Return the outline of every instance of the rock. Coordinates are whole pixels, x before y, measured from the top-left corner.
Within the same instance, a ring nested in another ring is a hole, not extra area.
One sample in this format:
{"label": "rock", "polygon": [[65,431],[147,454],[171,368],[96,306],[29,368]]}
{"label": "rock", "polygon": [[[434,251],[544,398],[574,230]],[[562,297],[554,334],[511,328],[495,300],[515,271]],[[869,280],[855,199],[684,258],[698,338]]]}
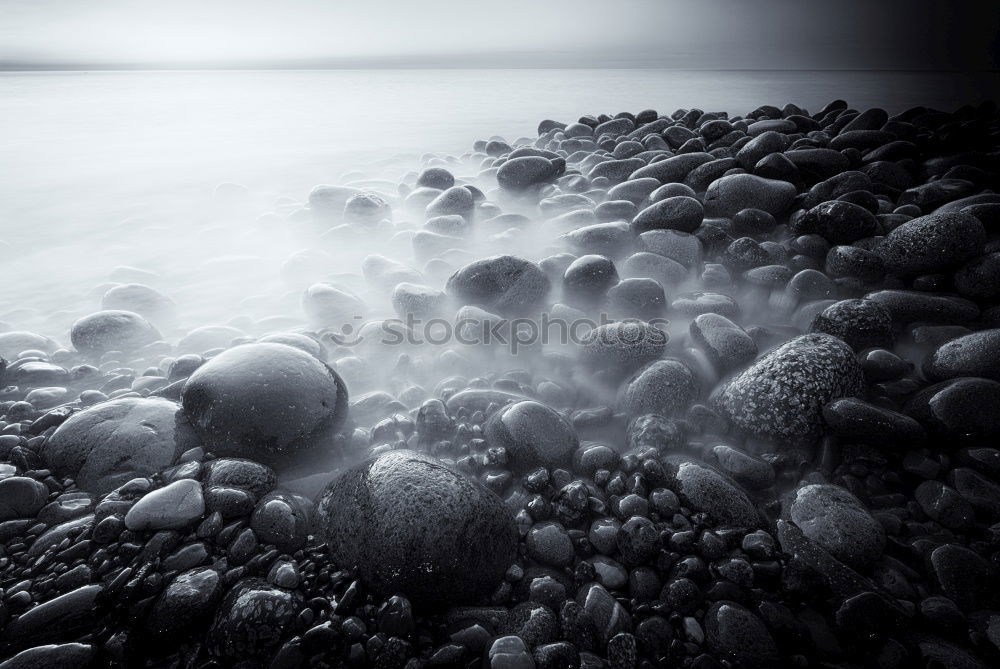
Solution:
{"label": "rock", "polygon": [[553,162],[543,157],[535,156],[526,156],[507,160],[499,168],[496,175],[499,186],[507,190],[518,191],[549,180],[558,174],[558,169]]}
{"label": "rock", "polygon": [[900,328],[911,323],[920,322],[954,324],[965,323],[976,319],[980,313],[978,307],[968,300],[948,295],[940,295],[917,291],[888,289],[866,294],[865,299],[878,302],[889,312],[895,328]]}
{"label": "rock", "polygon": [[718,524],[747,528],[757,527],[760,523],[760,516],[756,507],[737,484],[728,477],[705,464],[672,456],[667,459],[668,479],[668,487],[676,493],[684,504],[692,509],[705,512]]}
{"label": "rock", "polygon": [[205,503],[200,482],[190,479],[182,479],[147,494],[138,500],[129,510],[125,517],[126,528],[136,532],[186,528],[202,517],[205,512]]}
{"label": "rock", "polygon": [[690,233],[695,231],[701,224],[704,217],[704,209],[701,203],[693,197],[681,196],[667,198],[650,205],[638,213],[632,221],[631,226],[632,230],[636,234],[656,229],[672,229]]}
{"label": "rock", "polygon": [[535,669],[535,662],[525,642],[518,636],[511,635],[501,637],[492,642],[483,663],[484,669]]}
{"label": "rock", "polygon": [[890,313],[882,304],[871,300],[860,299],[840,300],[827,307],[813,318],[809,332],[830,334],[843,340],[856,351],[874,347],[891,348],[893,341],[893,325]]}
{"label": "rock", "polygon": [[618,283],[619,279],[614,263],[608,258],[600,255],[588,254],[575,259],[565,270],[562,281],[563,291],[563,297],[569,305],[581,308],[591,308],[597,305],[603,300],[608,289]]}
{"label": "rock", "polygon": [[843,341],[829,335],[815,333],[800,336],[769,352],[717,391],[712,400],[715,407],[738,427],[760,437],[782,441],[798,441],[815,439],[822,432],[822,408],[833,399],[859,395],[865,386],[862,369],[853,352]]}
{"label": "rock", "polygon": [[500,498],[434,458],[404,450],[390,451],[345,471],[327,487],[318,501],[318,532],[327,542],[337,563],[357,567],[359,576],[375,593],[402,593],[420,606],[430,607],[475,602],[493,591],[515,558],[518,544],[516,526]]}
{"label": "rock", "polygon": [[422,171],[416,182],[416,187],[425,187],[434,188],[442,191],[452,187],[455,183],[455,178],[448,170],[440,167],[431,167]]}
{"label": "rock", "polygon": [[409,317],[416,319],[429,319],[440,316],[446,311],[447,297],[444,292],[422,285],[403,282],[396,285],[392,292],[391,301],[396,314],[404,321]]}
{"label": "rock", "polygon": [[235,458],[219,458],[203,464],[202,479],[205,486],[224,486],[246,490],[252,494],[255,500],[259,499],[271,491],[276,483],[276,474],[271,468],[251,460]]}
{"label": "rock", "polygon": [[996,604],[995,586],[997,581],[996,568],[967,547],[956,544],[945,544],[934,549],[928,557],[929,567],[943,594],[955,602],[964,613],[983,608],[990,608]]}
{"label": "rock", "polygon": [[138,314],[152,323],[162,326],[172,326],[176,320],[177,314],[177,306],[175,302],[152,287],[137,283],[115,285],[102,295],[101,306],[102,310],[118,310],[132,312]]}
{"label": "rock", "polygon": [[706,192],[704,203],[706,216],[731,218],[741,210],[752,207],[774,215],[784,212],[791,204],[796,194],[795,186],[787,182],[764,178],[748,174],[732,174],[718,179],[710,184]]}
{"label": "rock", "polygon": [[473,195],[469,189],[462,186],[454,186],[438,194],[426,207],[425,214],[427,218],[445,215],[460,215],[468,219],[472,216],[475,206]]}
{"label": "rock", "polygon": [[1000,297],[1000,251],[983,255],[971,260],[956,271],[953,278],[955,289],[962,296],[975,300],[986,301],[995,300]]}
{"label": "rock", "polygon": [[80,643],[64,643],[38,646],[20,652],[0,664],[0,669],[86,669],[94,664],[95,650],[92,645]]}
{"label": "rock", "polygon": [[924,360],[923,369],[925,376],[932,381],[941,381],[958,377],[981,377],[1000,382],[1000,329],[978,331],[949,341],[941,345]]}
{"label": "rock", "polygon": [[620,320],[635,319],[651,322],[661,317],[666,308],[666,297],[662,287],[656,280],[645,278],[629,278],[621,281],[606,291],[606,305],[608,313],[611,317]]}
{"label": "rock", "polygon": [[840,398],[823,407],[823,417],[833,434],[848,440],[880,446],[884,444],[904,446],[914,446],[923,443],[926,437],[923,427],[915,420],[901,413],[880,407],[856,398]]}
{"label": "rock", "polygon": [[765,460],[725,444],[720,444],[712,447],[712,452],[716,459],[719,469],[745,488],[757,490],[771,487],[775,479],[775,473],[773,467]]}
{"label": "rock", "polygon": [[338,327],[348,324],[357,326],[367,313],[367,307],[363,300],[349,292],[327,283],[317,283],[308,287],[302,294],[301,304],[308,320],[312,325],[319,328],[328,327]]}
{"label": "rock", "polygon": [[598,326],[585,335],[582,340],[580,354],[582,361],[593,368],[602,369],[613,368],[623,372],[635,369],[661,357],[666,346],[668,338],[665,332],[654,326],[643,322],[626,321]]}
{"label": "rock", "polygon": [[530,558],[548,566],[559,567],[564,567],[572,564],[575,553],[572,541],[561,524],[554,522],[544,522],[535,524],[528,533],[526,540],[527,553]]}
{"label": "rock", "polygon": [[295,348],[281,344],[257,343],[238,346],[221,353],[197,369],[184,384],[181,395],[184,412],[208,449],[219,455],[245,457],[266,463],[274,463],[320,445],[340,428],[346,417],[348,403],[346,387],[336,372],[315,357]]}
{"label": "rock", "polygon": [[704,622],[706,639],[709,648],[717,657],[731,662],[733,666],[739,667],[764,669],[779,666],[781,659],[778,648],[763,621],[746,608],[732,601],[720,601],[711,605],[706,613]]}
{"label": "rock", "polygon": [[483,429],[483,435],[490,447],[504,447],[514,471],[529,471],[538,467],[554,468],[566,465],[579,445],[576,434],[569,422],[546,405],[533,401],[521,401],[504,407],[489,418]]}
{"label": "rock", "polygon": [[722,375],[741,368],[755,359],[758,352],[756,342],[740,327],[724,316],[714,313],[705,313],[698,316],[692,321],[689,330],[692,340],[701,348],[712,363]]}
{"label": "rock", "polygon": [[889,273],[904,276],[944,272],[954,268],[980,254],[986,241],[986,233],[982,223],[972,215],[957,212],[953,213],[932,214],[908,221],[891,231],[878,246],[877,251],[882,258],[886,269]]}
{"label": "rock", "polygon": [[200,444],[197,435],[177,404],[168,400],[156,398],[122,398],[102,403],[74,414],[61,424],[42,447],[41,454],[47,466],[62,475],[73,477],[81,489],[100,494],[106,493],[133,478],[151,475],[173,465],[180,454]]}
{"label": "rock", "polygon": [[537,310],[542,306],[550,288],[549,280],[545,274],[535,263],[510,255],[500,255],[473,262],[454,273],[447,281],[445,292],[463,305],[474,305],[501,315],[522,315]]}
{"label": "rock", "polygon": [[147,639],[157,645],[166,645],[190,631],[201,630],[208,621],[224,594],[224,588],[220,574],[214,569],[208,567],[191,569],[180,574],[166,587],[153,604],[142,625]]}
{"label": "rock", "polygon": [[310,505],[304,500],[288,493],[269,493],[260,500],[250,517],[250,527],[261,542],[275,545],[280,551],[291,554],[305,546],[311,525],[311,519],[309,515]]}
{"label": "rock", "polygon": [[40,350],[47,353],[51,353],[59,348],[58,344],[50,338],[27,331],[10,331],[0,333],[0,357],[10,360],[16,360],[21,352],[31,350]]}
{"label": "rock", "polygon": [[646,178],[655,178],[663,184],[683,182],[687,175],[695,168],[714,159],[711,154],[699,152],[676,155],[634,170],[629,178],[633,179]]}
{"label": "rock", "polygon": [[618,397],[618,406],[621,411],[630,416],[653,413],[670,416],[684,412],[698,394],[697,382],[692,372],[681,361],[674,359],[665,359],[651,362],[622,384]]}
{"label": "rock", "polygon": [[794,232],[799,235],[808,234],[818,234],[833,244],[849,244],[860,239],[874,236],[880,231],[876,217],[871,212],[856,204],[841,200],[832,200],[815,206],[795,221]]}
{"label": "rock", "polygon": [[1000,435],[1000,422],[996,418],[1000,413],[1000,383],[991,380],[971,377],[964,377],[935,384],[916,393],[905,405],[904,412],[918,421],[934,434],[945,436],[965,438],[974,440],[994,435]]}
{"label": "rock", "polygon": [[576,602],[582,609],[582,616],[584,623],[593,633],[601,646],[605,646],[616,635],[621,632],[630,632],[632,625],[631,616],[604,587],[597,583],[591,583],[579,588],[576,597]]}
{"label": "rock", "polygon": [[960,495],[955,489],[935,480],[927,480],[918,485],[914,492],[914,498],[928,517],[949,529],[956,530],[961,530],[970,526],[974,519],[975,512],[971,504]]}
{"label": "rock", "polygon": [[4,638],[11,650],[18,650],[42,643],[68,640],[85,631],[92,629],[98,622],[98,599],[105,589],[101,584],[90,584],[78,588],[42,603],[21,614],[18,618],[7,625],[4,631]]}
{"label": "rock", "polygon": [[226,595],[219,607],[207,636],[207,649],[212,656],[225,660],[246,662],[251,661],[262,661],[271,656],[281,643],[287,629],[298,614],[303,604],[301,593],[274,588],[264,580],[257,578],[247,578],[238,582]]}
{"label": "rock", "polygon": [[12,476],[0,480],[0,522],[21,518],[34,518],[47,501],[49,490],[44,484],[32,478],[21,476]]}
{"label": "rock", "polygon": [[132,352],[159,339],[159,332],[139,314],[129,311],[107,310],[94,313],[77,320],[72,327],[70,335],[73,346],[82,353],[90,355],[98,355],[107,351],[117,351]]}
{"label": "rock", "polygon": [[811,484],[798,489],[789,508],[790,517],[808,538],[815,542],[840,561],[854,568],[863,568],[881,556],[886,540],[883,526],[872,517],[857,498],[845,489],[831,484]]}

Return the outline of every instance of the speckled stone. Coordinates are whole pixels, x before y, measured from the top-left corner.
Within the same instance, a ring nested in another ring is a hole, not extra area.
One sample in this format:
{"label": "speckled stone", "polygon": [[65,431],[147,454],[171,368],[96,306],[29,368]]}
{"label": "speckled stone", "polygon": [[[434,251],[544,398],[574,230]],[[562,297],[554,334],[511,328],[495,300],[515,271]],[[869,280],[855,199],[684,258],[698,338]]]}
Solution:
{"label": "speckled stone", "polygon": [[715,408],[741,429],[758,436],[775,440],[794,442],[814,439],[822,432],[822,407],[835,398],[860,395],[865,385],[861,366],[850,347],[840,339],[826,334],[814,333],[800,336],[771,351],[726,384],[712,397]]}

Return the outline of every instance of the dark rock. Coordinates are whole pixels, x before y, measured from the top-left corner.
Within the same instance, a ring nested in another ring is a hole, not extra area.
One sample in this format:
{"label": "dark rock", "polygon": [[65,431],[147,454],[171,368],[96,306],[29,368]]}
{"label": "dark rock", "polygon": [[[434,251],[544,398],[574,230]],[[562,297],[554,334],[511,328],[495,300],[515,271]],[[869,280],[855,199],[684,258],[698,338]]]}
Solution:
{"label": "dark rock", "polygon": [[748,174],[735,174],[722,177],[710,184],[706,192],[704,204],[706,214],[710,216],[730,218],[742,210],[751,207],[763,210],[773,215],[782,213],[790,206],[796,194],[795,186],[785,181],[768,179]]}
{"label": "dark rock", "polygon": [[840,398],[823,407],[823,417],[834,434],[848,440],[877,445],[888,444],[893,445],[912,446],[920,444],[927,438],[923,427],[915,420],[901,413],[877,406],[856,398]]}
{"label": "dark rock", "polygon": [[172,529],[183,529],[201,518],[205,512],[205,504],[201,483],[191,479],[182,479],[147,494],[137,501],[129,510],[125,517],[125,524],[128,529],[136,532]]}
{"label": "dark rock", "polygon": [[47,466],[65,476],[73,477],[81,489],[96,493],[105,493],[135,477],[151,475],[172,465],[183,452],[199,445],[199,439],[177,404],[168,400],[151,398],[122,398],[106,402],[74,414],[60,425],[45,444],[41,454]]}
{"label": "dark rock", "polygon": [[692,339],[703,351],[719,372],[723,374],[737,370],[754,360],[758,352],[756,343],[742,328],[723,316],[713,313],[708,313],[697,316],[692,322],[689,331]]}
{"label": "dark rock", "polygon": [[541,307],[549,291],[550,286],[548,278],[536,264],[511,255],[502,255],[476,261],[455,272],[447,281],[446,292],[461,304],[474,305],[501,315],[521,315]]}
{"label": "dark rock", "polygon": [[760,516],[757,509],[738,485],[728,477],[704,464],[684,459],[668,459],[668,487],[676,493],[686,505],[695,510],[705,512],[719,524],[748,528],[757,527],[760,523]]}
{"label": "dark rock", "polygon": [[705,633],[708,646],[716,656],[732,663],[733,666],[764,669],[781,665],[777,645],[761,619],[739,604],[729,601],[721,601],[713,604],[705,614]]}
{"label": "dark rock", "polygon": [[144,622],[144,629],[146,636],[153,644],[164,645],[172,643],[181,635],[194,631],[201,631],[225,593],[220,573],[210,568],[196,568],[181,573],[164,589],[151,608]]}
{"label": "dark rock", "polygon": [[357,568],[359,576],[373,591],[381,593],[402,593],[421,606],[475,602],[493,591],[516,556],[517,532],[512,519],[499,497],[433,458],[405,450],[388,452],[345,471],[326,488],[318,502],[318,532],[327,542],[337,563]]}
{"label": "dark rock", "polygon": [[228,661],[262,661],[269,657],[277,650],[286,634],[287,629],[298,614],[303,604],[302,597],[298,592],[275,588],[261,578],[247,578],[237,583],[226,595],[219,607],[207,637],[207,649],[212,656]]}
{"label": "dark rock", "polygon": [[535,401],[522,401],[505,407],[491,416],[484,427],[483,435],[491,446],[505,448],[512,466],[517,471],[528,471],[537,467],[555,468],[567,464],[578,446],[577,437],[571,425],[551,408]]}
{"label": "dark rock", "polygon": [[346,418],[348,403],[346,386],[335,371],[312,355],[284,344],[257,343],[238,346],[221,353],[197,369],[187,380],[182,391],[182,403],[185,413],[206,446],[218,455],[241,456],[267,463],[274,463],[316,447],[339,429]]}
{"label": "dark rock", "polygon": [[976,332],[950,340],[939,347],[926,358],[923,364],[924,375],[932,381],[941,381],[958,377],[981,377],[1000,382],[1000,328]]}
{"label": "dark rock", "polygon": [[697,396],[698,390],[697,383],[693,373],[681,361],[674,359],[656,360],[648,364],[623,383],[619,392],[618,401],[619,410],[628,415],[655,414],[670,416],[683,412]]}
{"label": "dark rock", "polygon": [[820,545],[834,557],[850,566],[858,568],[866,566],[881,556],[886,540],[883,526],[871,516],[858,499],[845,489],[832,484],[811,484],[798,489],[790,506],[790,517],[808,538]]}
{"label": "dark rock", "polygon": [[875,301],[860,299],[850,299],[834,303],[815,316],[810,327],[810,331],[830,334],[843,340],[857,351],[873,347],[891,347],[893,341],[891,316],[883,306]]}
{"label": "dark rock", "polygon": [[632,230],[636,234],[656,229],[672,229],[690,233],[695,231],[701,224],[704,217],[704,209],[701,203],[695,198],[684,196],[677,196],[664,199],[652,204],[638,213],[632,221],[631,226]]}
{"label": "dark rock", "polygon": [[882,241],[877,250],[883,259],[886,269],[889,273],[905,276],[941,272],[953,269],[981,253],[986,239],[986,234],[981,222],[971,215],[960,213],[933,214],[908,221],[891,231]]}

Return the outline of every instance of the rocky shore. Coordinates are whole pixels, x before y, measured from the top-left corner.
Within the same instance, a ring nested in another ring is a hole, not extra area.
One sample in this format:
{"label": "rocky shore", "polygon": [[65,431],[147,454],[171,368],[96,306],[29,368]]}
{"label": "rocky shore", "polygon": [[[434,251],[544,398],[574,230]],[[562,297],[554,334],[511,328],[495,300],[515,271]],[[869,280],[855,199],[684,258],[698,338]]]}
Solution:
{"label": "rocky shore", "polygon": [[743,116],[692,109],[585,116],[572,123],[542,121],[537,138],[481,140],[460,157],[431,154],[396,180],[372,173],[352,174],[261,217],[278,234],[301,235],[308,247],[286,259],[280,277],[298,305],[263,316],[182,327],[184,307],[134,269],[118,273],[67,333],[27,331],[12,319],[0,331],[0,669],[44,667],[343,667],[635,668],[918,667],[973,669],[1000,665],[1000,120],[992,103],[948,113],[919,107],[894,115],[836,101],[813,113],[793,105],[760,107]]}

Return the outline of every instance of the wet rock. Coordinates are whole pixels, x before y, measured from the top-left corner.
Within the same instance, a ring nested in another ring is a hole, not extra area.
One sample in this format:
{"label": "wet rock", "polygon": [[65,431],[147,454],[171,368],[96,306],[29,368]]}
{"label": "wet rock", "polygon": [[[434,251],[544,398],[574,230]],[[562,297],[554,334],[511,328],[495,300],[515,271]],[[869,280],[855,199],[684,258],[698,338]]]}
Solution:
{"label": "wet rock", "polygon": [[905,405],[904,412],[919,422],[934,434],[973,440],[994,435],[1000,435],[1000,421],[996,420],[1000,412],[1000,383],[986,379],[967,377],[954,379],[930,386],[916,393]]}
{"label": "wet rock", "polygon": [[901,413],[880,407],[856,398],[840,398],[823,407],[823,418],[834,434],[848,440],[877,445],[885,444],[907,446],[919,445],[925,440],[926,434],[923,427],[915,420]]}
{"label": "wet rock", "polygon": [[975,303],[965,299],[948,295],[942,295],[910,290],[886,289],[864,295],[865,299],[878,302],[890,313],[894,327],[899,328],[911,323],[919,322],[955,324],[964,323],[974,320],[979,316],[979,310]]}
{"label": "wet rock", "polygon": [[201,483],[190,479],[182,479],[147,494],[131,507],[125,517],[126,528],[133,531],[155,531],[169,529],[183,529],[201,518],[205,512],[205,504]]}
{"label": "wet rock", "polygon": [[447,281],[446,292],[461,304],[471,304],[502,315],[522,315],[540,307],[548,294],[550,286],[548,278],[536,264],[511,255],[501,255],[473,262],[454,273]]}
{"label": "wet rock", "polygon": [[413,601],[429,607],[451,603],[472,603],[491,593],[516,556],[517,534],[514,522],[498,497],[435,459],[409,451],[391,451],[345,471],[322,494],[318,503],[318,531],[325,538],[338,564],[356,566],[360,578],[375,592],[389,593],[402,592]]}
{"label": "wet rock", "polygon": [[866,566],[881,556],[886,540],[883,526],[871,516],[858,499],[845,489],[835,485],[825,484],[806,485],[797,491],[789,509],[791,518],[807,537],[828,551],[832,556],[849,565],[858,568]]}
{"label": "wet rock", "polygon": [[235,458],[219,458],[204,464],[202,479],[206,487],[213,486],[225,486],[242,489],[251,493],[255,500],[262,497],[273,489],[276,483],[276,474],[271,468],[251,460]]}
{"label": "wet rock", "polygon": [[280,550],[287,553],[293,553],[305,546],[311,523],[308,503],[299,497],[286,493],[269,493],[260,500],[250,517],[250,527],[261,542],[274,545]]}
{"label": "wet rock", "polygon": [[218,609],[207,637],[207,649],[211,655],[222,660],[261,661],[271,656],[281,643],[289,626],[302,607],[302,596],[297,592],[275,588],[260,578],[247,578],[237,583],[226,595]]}
{"label": "wet rock", "polygon": [[638,213],[632,221],[631,226],[635,234],[657,229],[672,229],[690,233],[695,231],[701,224],[704,217],[704,209],[701,203],[693,197],[681,196],[676,196],[659,201],[649,206]]}
{"label": "wet rock", "polygon": [[707,645],[717,657],[731,662],[734,666],[763,669],[769,667],[779,666],[781,662],[778,648],[763,621],[746,608],[732,601],[721,601],[713,604],[705,614],[705,632]]}
{"label": "wet rock", "polygon": [[159,472],[173,464],[182,453],[199,445],[199,439],[177,404],[168,400],[155,398],[122,398],[103,403],[74,414],[60,425],[43,447],[42,456],[47,466],[63,475],[74,477],[81,489],[96,493],[106,493],[130,479]]}
{"label": "wet rock", "polygon": [[92,628],[97,622],[98,598],[104,591],[104,587],[97,584],[86,585],[54,598],[30,609],[8,624],[4,631],[4,637],[9,647],[18,650],[38,644],[71,640],[81,633]]}
{"label": "wet rock", "polygon": [[198,368],[187,380],[182,391],[182,403],[185,413],[207,448],[219,455],[241,456],[267,463],[273,463],[315,447],[336,432],[345,421],[348,403],[346,387],[338,375],[328,366],[313,356],[285,344],[244,344],[225,351]]}
{"label": "wet rock", "polygon": [[619,409],[624,413],[631,416],[652,413],[670,416],[684,411],[697,396],[698,388],[694,375],[683,363],[675,359],[666,359],[651,362],[637,372],[621,386],[618,398]]}
{"label": "wet rock", "polygon": [[790,206],[796,194],[796,188],[788,182],[764,178],[748,174],[733,174],[721,178],[711,183],[706,191],[704,203],[706,216],[730,218],[742,210],[751,207],[763,210],[773,215],[782,213]]}
{"label": "wet rock", "polygon": [[841,200],[832,200],[815,206],[795,221],[794,230],[796,234],[818,234],[833,244],[849,244],[857,240],[873,236],[879,233],[879,226],[876,218],[871,212],[856,204]]}
{"label": "wet rock", "polygon": [[927,559],[932,573],[942,593],[957,604],[960,609],[966,613],[980,608],[994,606],[996,601],[995,586],[997,579],[996,568],[969,548],[956,544],[945,544],[933,550]]}
{"label": "wet rock", "polygon": [[49,490],[45,485],[34,479],[22,476],[13,476],[0,480],[0,522],[20,518],[33,518],[40,511],[47,501]]}
{"label": "wet rock", "polygon": [[878,249],[888,272],[903,276],[909,276],[947,271],[980,254],[986,239],[986,233],[981,222],[971,215],[962,213],[944,213],[925,216],[907,222],[892,230],[882,241]]}
{"label": "wet rock", "polygon": [[20,652],[0,664],[0,669],[85,669],[92,666],[96,654],[93,646],[89,644],[77,643],[65,643],[37,646]]}
{"label": "wet rock", "polygon": [[841,340],[829,335],[816,333],[800,336],[774,349],[727,383],[713,397],[713,405],[738,427],[758,436],[783,441],[795,441],[815,438],[822,430],[822,407],[835,398],[860,395],[864,385],[863,372],[852,350]]}
{"label": "wet rock", "polygon": [[220,573],[211,568],[196,568],[181,573],[167,586],[154,603],[143,624],[146,637],[154,644],[169,644],[180,636],[193,631],[199,631],[209,619],[224,595],[224,589]]}
{"label": "wet rock", "polygon": [[750,489],[765,489],[774,484],[775,474],[773,467],[765,460],[725,444],[713,446],[712,452],[716,459],[719,469],[745,488]]}
{"label": "wet rock", "polygon": [[505,162],[498,170],[496,175],[498,183],[502,189],[517,191],[525,189],[536,184],[542,183],[556,176],[559,170],[554,162],[539,156],[525,156],[511,159]]}
{"label": "wet rock", "polygon": [[932,381],[941,381],[958,377],[981,377],[1000,382],[1000,328],[975,332],[949,341],[936,349],[923,363],[923,370],[926,377]]}
{"label": "wet rock", "polygon": [[755,506],[737,484],[726,476],[704,464],[693,461],[675,458],[668,461],[669,487],[679,496],[686,506],[706,513],[719,524],[748,528],[760,525],[760,516]]}
{"label": "wet rock", "polygon": [[611,368],[622,371],[632,370],[661,357],[667,343],[667,334],[655,326],[642,322],[627,321],[599,326],[590,331],[582,340],[580,352],[581,359],[589,366],[599,369]]}
{"label": "wet rock", "polygon": [[550,468],[562,466],[568,463],[578,445],[577,437],[571,425],[561,416],[545,405],[534,401],[522,401],[505,407],[490,417],[484,427],[484,437],[491,446],[500,446],[506,449],[511,464],[515,471],[528,471],[540,466]]}

